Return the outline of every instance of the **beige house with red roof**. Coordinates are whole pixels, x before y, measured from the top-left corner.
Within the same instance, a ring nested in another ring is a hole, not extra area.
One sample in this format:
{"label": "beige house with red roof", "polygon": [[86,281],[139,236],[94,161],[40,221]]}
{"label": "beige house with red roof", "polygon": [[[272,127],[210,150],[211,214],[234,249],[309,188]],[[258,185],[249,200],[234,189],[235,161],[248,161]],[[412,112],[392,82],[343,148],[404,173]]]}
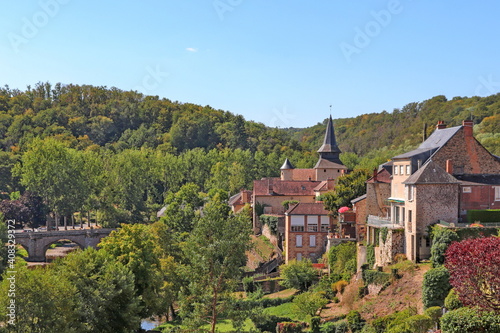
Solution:
{"label": "beige house with red roof", "polygon": [[299,203],[288,209],[285,213],[285,246],[284,250],[285,264],[292,260],[301,260],[307,258],[313,262],[317,262],[325,252],[327,247],[329,231],[333,229],[333,220],[328,211],[324,209],[323,203]]}

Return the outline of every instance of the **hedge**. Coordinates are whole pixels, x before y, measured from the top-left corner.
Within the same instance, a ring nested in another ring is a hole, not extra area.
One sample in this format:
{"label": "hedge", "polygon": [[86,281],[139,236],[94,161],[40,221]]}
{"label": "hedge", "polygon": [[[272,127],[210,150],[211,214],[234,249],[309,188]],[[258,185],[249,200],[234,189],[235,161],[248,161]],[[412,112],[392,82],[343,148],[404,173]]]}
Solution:
{"label": "hedge", "polygon": [[378,285],[384,285],[388,282],[390,281],[391,274],[374,270],[363,270],[362,273],[362,278],[366,286],[367,285],[373,284]]}
{"label": "hedge", "polygon": [[463,305],[459,298],[458,293],[454,290],[456,289],[451,289],[444,301],[444,307],[448,310],[455,310],[459,308],[463,307]]}
{"label": "hedge", "polygon": [[500,316],[489,312],[481,312],[479,309],[463,307],[446,313],[441,319],[441,325],[442,333],[475,333],[479,332],[500,333]]}
{"label": "hedge", "polygon": [[349,330],[353,333],[355,333],[361,331],[364,325],[365,325],[364,320],[363,321],[360,314],[358,311],[352,310],[347,314],[346,318],[348,325]]}
{"label": "hedge", "polygon": [[424,274],[424,278],[422,286],[422,295],[424,307],[427,308],[435,306],[440,306],[441,308],[444,304],[444,301],[449,292],[451,288],[449,281],[449,271],[443,266],[439,266],[441,267],[434,268],[428,271]]}
{"label": "hedge", "polygon": [[488,209],[486,210],[468,210],[467,213],[467,219],[469,223],[473,223],[478,221],[481,223],[496,222],[500,223],[500,209]]}

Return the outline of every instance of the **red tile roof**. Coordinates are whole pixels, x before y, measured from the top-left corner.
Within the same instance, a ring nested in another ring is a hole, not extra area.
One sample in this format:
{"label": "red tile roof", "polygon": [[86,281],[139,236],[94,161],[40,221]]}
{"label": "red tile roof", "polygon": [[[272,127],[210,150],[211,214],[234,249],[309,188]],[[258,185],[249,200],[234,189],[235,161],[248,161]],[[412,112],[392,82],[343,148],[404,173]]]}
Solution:
{"label": "red tile roof", "polygon": [[382,169],[382,170],[378,172],[376,177],[376,181],[375,182],[375,177],[373,177],[368,180],[367,179],[367,183],[373,183],[377,182],[382,183],[391,183],[391,175],[386,169]]}
{"label": "red tile roof", "polygon": [[324,204],[322,203],[300,203],[296,205],[295,205],[288,210],[285,214],[292,215],[328,215],[329,211],[324,208]]}
{"label": "red tile roof", "polygon": [[[278,178],[268,178],[270,179],[255,180],[253,188],[254,188],[254,196],[277,195],[288,196],[292,195],[315,196],[314,188],[320,184],[320,181],[283,181]],[[270,190],[272,191],[270,194]]]}
{"label": "red tile roof", "polygon": [[307,181],[310,179],[314,179],[316,178],[316,174],[314,169],[294,169],[293,172],[293,177],[292,175],[293,180],[306,181]]}

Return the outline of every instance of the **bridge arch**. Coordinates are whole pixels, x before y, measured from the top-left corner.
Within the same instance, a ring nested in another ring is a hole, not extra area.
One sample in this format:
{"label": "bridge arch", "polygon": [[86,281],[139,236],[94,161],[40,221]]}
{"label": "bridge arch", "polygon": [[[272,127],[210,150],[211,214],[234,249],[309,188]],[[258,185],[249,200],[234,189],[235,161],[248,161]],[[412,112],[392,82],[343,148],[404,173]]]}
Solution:
{"label": "bridge arch", "polygon": [[46,252],[50,245],[61,240],[68,240],[73,242],[83,249],[87,247],[92,247],[96,248],[101,239],[109,235],[114,229],[85,229],[83,230],[53,231],[41,232],[20,233],[16,233],[16,243],[22,245],[28,253],[28,261],[42,262],[46,261]]}
{"label": "bridge arch", "polygon": [[77,245],[81,250],[85,249],[85,246],[83,245],[78,241],[72,240],[71,237],[63,237],[61,238],[50,242],[50,243],[48,242],[42,251],[43,251],[45,259],[47,260],[47,252],[50,248],[51,245],[61,241],[65,241],[66,240],[71,242]]}

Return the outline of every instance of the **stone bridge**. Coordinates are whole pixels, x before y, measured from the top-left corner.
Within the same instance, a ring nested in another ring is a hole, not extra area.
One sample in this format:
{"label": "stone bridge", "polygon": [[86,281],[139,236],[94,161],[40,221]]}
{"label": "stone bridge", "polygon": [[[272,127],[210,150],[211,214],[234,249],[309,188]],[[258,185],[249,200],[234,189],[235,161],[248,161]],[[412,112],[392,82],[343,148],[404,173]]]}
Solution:
{"label": "stone bridge", "polygon": [[15,233],[16,238],[15,239],[16,243],[23,246],[27,250],[28,255],[27,261],[38,262],[42,262],[46,261],[46,252],[50,245],[61,240],[69,240],[77,244],[82,249],[89,247],[97,248],[97,246],[101,240],[103,238],[109,235],[114,229],[83,229],[81,230],[47,231],[43,232],[31,232]]}

